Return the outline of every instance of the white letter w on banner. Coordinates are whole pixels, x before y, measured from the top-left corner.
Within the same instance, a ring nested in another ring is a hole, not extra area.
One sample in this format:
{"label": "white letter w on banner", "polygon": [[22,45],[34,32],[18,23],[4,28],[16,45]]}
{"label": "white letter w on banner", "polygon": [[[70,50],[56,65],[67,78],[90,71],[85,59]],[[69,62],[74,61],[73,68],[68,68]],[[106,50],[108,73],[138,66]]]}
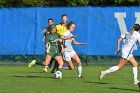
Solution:
{"label": "white letter w on banner", "polygon": [[[127,30],[126,24],[124,19],[126,18],[126,12],[115,12],[114,15],[115,18],[117,18],[120,30],[121,34],[123,34],[128,31]],[[136,12],[135,14],[136,22],[134,22],[140,24],[140,12]]]}

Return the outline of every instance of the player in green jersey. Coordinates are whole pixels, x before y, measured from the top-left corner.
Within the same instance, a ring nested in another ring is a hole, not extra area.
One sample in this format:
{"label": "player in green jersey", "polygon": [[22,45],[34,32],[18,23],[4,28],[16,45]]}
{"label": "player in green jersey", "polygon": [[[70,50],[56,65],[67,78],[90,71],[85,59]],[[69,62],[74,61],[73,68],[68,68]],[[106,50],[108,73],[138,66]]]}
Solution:
{"label": "player in green jersey", "polygon": [[45,60],[43,64],[44,64],[45,68],[44,71],[45,69],[47,73],[47,69],[50,62],[52,58],[56,58],[55,59],[58,63],[59,67],[58,65],[58,71],[61,71],[63,66],[63,60],[61,54],[64,50],[63,48],[62,41],[62,40],[58,38],[60,37],[59,34],[56,33],[56,28],[54,26],[51,28],[51,32],[48,34],[47,35],[46,40],[45,38],[46,48],[46,55]]}

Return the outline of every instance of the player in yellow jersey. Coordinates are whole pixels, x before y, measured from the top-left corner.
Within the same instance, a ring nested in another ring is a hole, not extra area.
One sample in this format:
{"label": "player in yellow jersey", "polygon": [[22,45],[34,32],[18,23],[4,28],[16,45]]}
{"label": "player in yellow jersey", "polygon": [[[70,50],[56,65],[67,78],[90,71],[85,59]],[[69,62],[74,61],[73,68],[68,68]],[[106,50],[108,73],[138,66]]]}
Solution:
{"label": "player in yellow jersey", "polygon": [[56,28],[57,32],[59,35],[63,35],[64,32],[68,29],[67,26],[67,21],[68,19],[66,14],[63,14],[61,18],[62,22],[56,25]]}

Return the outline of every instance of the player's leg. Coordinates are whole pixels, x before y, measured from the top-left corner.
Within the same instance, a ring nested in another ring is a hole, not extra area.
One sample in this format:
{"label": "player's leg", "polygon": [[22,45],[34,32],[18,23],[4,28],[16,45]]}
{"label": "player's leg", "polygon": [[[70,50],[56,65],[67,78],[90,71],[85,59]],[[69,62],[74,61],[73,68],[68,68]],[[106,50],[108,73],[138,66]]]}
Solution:
{"label": "player's leg", "polygon": [[[53,58],[52,58],[49,65],[49,68],[51,68],[53,62],[55,61],[56,64],[56,60]],[[51,72],[52,73],[56,72],[55,71],[55,64]]]}
{"label": "player's leg", "polygon": [[54,58],[52,58],[49,65],[49,67],[50,69],[54,60]]}
{"label": "player's leg", "polygon": [[43,66],[43,63],[41,62],[36,61],[38,60],[32,60],[28,65],[28,67],[31,67],[35,65],[39,65]]}
{"label": "player's leg", "polygon": [[56,56],[55,58],[58,63],[58,71],[61,71],[62,73],[62,68],[64,63],[62,57],[63,56]]}
{"label": "player's leg", "polygon": [[70,52],[65,51],[63,55],[64,60],[67,62],[69,69],[69,70],[73,70],[74,68],[74,66],[71,60],[71,57]]}
{"label": "player's leg", "polygon": [[74,68],[74,66],[71,60],[67,60],[67,65],[68,63],[69,70],[73,70]]}
{"label": "player's leg", "polygon": [[80,59],[77,54],[73,51],[72,55],[73,53],[72,59],[77,63],[78,67],[77,68],[78,74],[78,78],[82,78],[82,67]]}
{"label": "player's leg", "polygon": [[122,67],[129,61],[121,57],[117,66],[114,66],[104,71],[101,71],[100,77],[100,81],[106,74],[114,72],[122,68]]}
{"label": "player's leg", "polygon": [[133,56],[129,57],[129,59],[130,62],[133,66],[133,72],[134,80],[134,84],[137,85],[139,81],[138,80],[138,69],[137,71],[138,64],[134,57],[135,56]]}
{"label": "player's leg", "polygon": [[56,72],[54,71],[57,70],[58,70],[58,62],[57,64],[56,59],[54,65],[54,66],[51,72],[52,73]]}
{"label": "player's leg", "polygon": [[46,55],[44,63],[43,63],[45,67],[44,70],[46,73],[47,71],[47,69],[52,57],[50,55]]}

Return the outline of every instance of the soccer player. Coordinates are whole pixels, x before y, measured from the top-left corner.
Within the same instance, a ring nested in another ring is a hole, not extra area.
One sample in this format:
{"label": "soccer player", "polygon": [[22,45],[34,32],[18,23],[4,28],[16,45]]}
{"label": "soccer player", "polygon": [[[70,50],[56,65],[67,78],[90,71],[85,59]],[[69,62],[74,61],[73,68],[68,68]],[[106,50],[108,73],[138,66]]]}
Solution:
{"label": "soccer player", "polygon": [[76,42],[74,38],[77,37],[73,35],[72,32],[74,31],[76,24],[73,22],[69,22],[68,25],[68,29],[61,37],[64,41],[64,46],[63,44],[64,48],[64,54],[63,52],[64,59],[67,63],[69,67],[70,70],[73,70],[74,68],[74,66],[71,59],[72,59],[76,62],[78,66],[77,71],[78,69],[78,78],[82,78],[82,67],[81,62],[78,56],[74,50],[72,46],[72,42],[74,45],[86,45],[83,43]]}
{"label": "soccer player", "polygon": [[114,66],[104,71],[101,71],[100,78],[100,80],[107,74],[120,70],[128,61],[133,65],[133,70],[134,84],[139,86],[140,88],[140,84],[137,77],[138,77],[138,73],[137,68],[138,68],[138,64],[133,55],[134,47],[137,41],[140,43],[140,35],[139,31],[140,29],[140,25],[138,24],[134,24],[134,25],[131,32],[129,34],[128,32],[123,35],[120,35],[122,36],[118,39],[117,46],[118,48],[116,52],[116,56],[120,51],[120,42],[125,39],[124,45],[122,47],[122,55],[117,66]]}
{"label": "soccer player", "polygon": [[56,29],[58,34],[61,35],[65,34],[64,33],[64,31],[65,33],[68,28],[67,27],[67,22],[68,18],[66,14],[63,14],[61,17],[62,22],[56,25]]}
{"label": "soccer player", "polygon": [[[44,32],[44,37],[43,35],[42,41],[44,41],[48,33],[49,35],[51,27],[55,24],[54,23],[52,18],[49,18],[48,21],[48,27],[45,28],[43,32]],[[35,61],[37,60],[34,60],[28,64],[28,67],[31,67],[36,64],[40,65],[44,65],[41,63]],[[54,60],[55,59],[52,59],[49,65],[50,68],[52,64],[52,63]],[[45,71],[45,70],[44,69],[44,71]]]}
{"label": "soccer player", "polygon": [[[59,35],[63,35],[66,30],[68,29],[67,26],[67,22],[68,18],[66,14],[63,14],[61,17],[61,23],[57,24],[56,27],[57,32]],[[58,69],[58,63],[56,61],[55,64],[51,72],[52,73],[54,73],[56,69],[57,67]],[[62,68],[66,68],[68,67],[64,67]]]}
{"label": "soccer player", "polygon": [[44,31],[44,37],[43,35],[42,41],[44,41],[46,37],[46,36],[50,31],[51,26],[55,25],[54,24],[53,20],[54,19],[50,18],[48,20],[48,27],[44,29],[43,33]]}
{"label": "soccer player", "polygon": [[[46,55],[45,59],[44,64],[46,71],[47,71],[48,66],[52,58],[56,58],[55,59],[58,63],[58,71],[61,71],[63,66],[63,60],[61,54],[64,50],[63,49],[62,40],[58,38],[61,37],[56,33],[56,29],[55,26],[52,26],[50,30],[52,31],[48,34],[47,35],[45,42],[46,42]],[[61,47],[61,52],[59,48]]]}

